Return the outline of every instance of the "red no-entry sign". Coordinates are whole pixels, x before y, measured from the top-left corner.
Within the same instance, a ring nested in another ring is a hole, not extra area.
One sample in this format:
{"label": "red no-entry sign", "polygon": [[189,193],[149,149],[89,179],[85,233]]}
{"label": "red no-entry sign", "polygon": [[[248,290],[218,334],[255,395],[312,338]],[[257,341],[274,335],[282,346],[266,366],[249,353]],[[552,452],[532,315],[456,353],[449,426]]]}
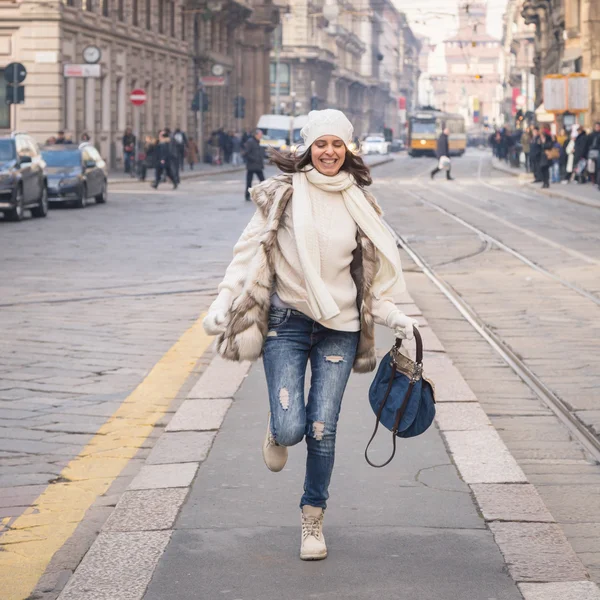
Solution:
{"label": "red no-entry sign", "polygon": [[134,89],[130,95],[130,99],[131,103],[135,106],[140,106],[145,103],[147,99],[146,92],[142,89]]}

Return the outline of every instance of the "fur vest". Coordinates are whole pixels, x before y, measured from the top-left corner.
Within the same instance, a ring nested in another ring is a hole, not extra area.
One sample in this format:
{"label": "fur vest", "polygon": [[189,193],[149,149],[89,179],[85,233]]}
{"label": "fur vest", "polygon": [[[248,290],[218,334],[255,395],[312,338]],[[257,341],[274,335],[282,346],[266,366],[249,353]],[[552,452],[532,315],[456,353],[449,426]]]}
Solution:
{"label": "fur vest", "polygon": [[[268,332],[268,318],[274,281],[273,256],[278,251],[277,233],[287,205],[293,194],[292,175],[278,175],[253,188],[250,195],[265,218],[266,226],[260,234],[260,242],[251,263],[241,292],[233,301],[229,311],[226,331],[219,336],[217,343],[218,352],[225,359],[234,361],[255,360],[261,356],[264,342]],[[357,289],[357,303],[360,314],[360,338],[353,368],[355,372],[362,373],[373,371],[376,366],[372,289],[377,267],[377,257],[375,245],[359,228],[357,236],[357,248],[354,253],[351,270]],[[366,198],[380,216],[382,212],[371,193],[365,192]]]}

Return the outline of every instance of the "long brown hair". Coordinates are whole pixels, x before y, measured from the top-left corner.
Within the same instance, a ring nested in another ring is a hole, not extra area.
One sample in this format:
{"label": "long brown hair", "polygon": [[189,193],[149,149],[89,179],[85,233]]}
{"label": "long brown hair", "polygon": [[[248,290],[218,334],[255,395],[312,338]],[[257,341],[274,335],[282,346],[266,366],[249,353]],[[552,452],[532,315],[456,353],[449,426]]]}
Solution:
{"label": "long brown hair", "polygon": [[[272,163],[285,173],[290,173],[303,172],[311,168],[315,168],[312,162],[311,146],[304,153],[297,155],[290,152],[283,153],[273,149],[269,152],[269,157]],[[344,162],[340,170],[346,171],[353,176],[358,186],[362,188],[366,187],[372,184],[372,179],[369,168],[364,162],[361,157],[347,149]]]}

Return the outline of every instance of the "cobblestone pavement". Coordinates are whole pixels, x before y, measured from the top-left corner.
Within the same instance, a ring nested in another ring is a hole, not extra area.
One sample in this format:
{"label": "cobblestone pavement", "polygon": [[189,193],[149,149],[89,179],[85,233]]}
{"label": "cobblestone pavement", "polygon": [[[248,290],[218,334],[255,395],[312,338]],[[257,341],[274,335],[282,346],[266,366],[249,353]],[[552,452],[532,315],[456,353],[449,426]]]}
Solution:
{"label": "cobblestone pavement", "polygon": [[[57,485],[64,467],[77,456],[208,305],[230,257],[233,244],[254,210],[243,198],[242,174],[231,173],[183,183],[175,192],[168,185],[155,192],[140,184],[112,185],[107,205],[53,210],[47,220],[28,220],[19,224],[0,222],[0,253],[4,277],[0,282],[0,345],[0,523],[8,531],[19,517],[36,512],[35,500],[44,490]],[[590,428],[600,428],[597,303],[488,243],[438,209],[454,213],[591,296],[598,296],[600,253],[597,210],[523,190],[513,178],[491,170],[488,155],[472,151],[452,166],[457,182],[428,181],[433,160],[401,158],[377,169],[375,191],[391,223],[573,409]],[[591,462],[554,417],[420,273],[411,272],[411,262],[405,258],[409,290],[488,413],[507,445],[538,490],[595,580],[600,580],[600,515],[596,500],[600,485],[600,468]],[[155,443],[175,409],[212,357],[209,351],[194,365],[188,382],[140,445],[140,450],[93,505],[72,536],[53,559],[36,592],[36,598],[55,598]],[[577,357],[576,369],[564,357]]]}
{"label": "cobblestone pavement", "polygon": [[[59,476],[67,464],[81,452],[155,364],[206,309],[231,253],[231,242],[252,214],[252,207],[244,201],[240,174],[230,174],[182,184],[176,192],[165,186],[156,192],[141,184],[110,188],[108,204],[87,206],[84,210],[57,208],[44,220],[29,219],[17,224],[0,221],[0,254],[1,258],[0,305],[0,531],[10,529],[20,515],[36,513],[35,499],[50,486],[60,484]],[[94,538],[98,528],[164,428],[175,406],[168,409],[128,467],[120,473],[107,493],[99,498],[67,546],[56,555],[45,587],[51,589],[66,578]],[[197,363],[192,374],[197,377],[210,358],[209,352]]]}

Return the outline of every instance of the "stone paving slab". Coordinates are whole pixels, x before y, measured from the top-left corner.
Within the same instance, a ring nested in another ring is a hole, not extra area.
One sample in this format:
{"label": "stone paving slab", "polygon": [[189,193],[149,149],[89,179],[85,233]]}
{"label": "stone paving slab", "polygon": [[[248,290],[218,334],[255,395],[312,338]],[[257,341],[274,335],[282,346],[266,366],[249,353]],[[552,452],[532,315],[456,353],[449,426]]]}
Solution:
{"label": "stone paving slab", "polygon": [[165,432],[157,441],[146,461],[146,465],[193,462],[201,462],[205,460],[208,455],[217,432],[191,431],[179,431],[177,432]]}
{"label": "stone paving slab", "polygon": [[527,482],[526,476],[516,462],[495,429],[487,430],[457,432],[451,431],[444,433],[449,449],[462,477],[468,484],[485,483],[523,483]]}
{"label": "stone paving slab", "polygon": [[204,400],[188,400],[184,401],[166,428],[166,432],[185,431],[206,431],[219,429],[232,403],[232,399],[208,399]]}
{"label": "stone paving slab", "polygon": [[145,531],[170,529],[188,492],[187,488],[168,488],[166,489],[159,489],[127,491],[123,494],[116,507],[103,527],[103,531]]}
{"label": "stone paving slab", "polygon": [[242,383],[250,368],[251,363],[247,362],[237,363],[225,360],[218,356],[211,362],[209,366],[187,396],[190,399],[232,398]]}
{"label": "stone paving slab", "polygon": [[467,384],[458,370],[447,355],[443,355],[433,356],[429,355],[423,360],[424,374],[433,381],[435,388],[436,402],[474,402],[478,398]]}
{"label": "stone paving slab", "polygon": [[473,484],[471,487],[481,511],[486,521],[515,521],[554,522],[554,518],[550,513],[533,485],[527,484]]}
{"label": "stone paving slab", "polygon": [[504,556],[513,579],[519,582],[531,582],[584,581],[588,578],[585,569],[569,543],[559,525],[552,523],[493,522],[488,524],[500,549]]}
{"label": "stone paving slab", "polygon": [[502,562],[497,560],[496,550],[488,544],[486,531],[432,530],[422,528],[376,527],[326,527],[325,533],[331,550],[327,560],[320,563],[307,563],[299,560],[299,525],[292,527],[223,528],[207,530],[175,531],[166,553],[160,561],[144,600],[187,600],[200,597],[204,600],[240,599],[283,600],[327,599],[344,600],[404,599],[409,600],[446,600],[453,598],[464,600],[523,600],[516,587],[504,571]]}
{"label": "stone paving slab", "polygon": [[158,561],[171,537],[171,531],[148,531],[146,532],[104,532],[100,534],[61,594],[58,600],[136,600],[142,597]]}
{"label": "stone paving slab", "polygon": [[134,490],[169,488],[185,487],[189,486],[194,477],[198,467],[198,463],[185,463],[179,464],[144,465],[138,474],[130,484],[129,489]]}
{"label": "stone paving slab", "polygon": [[436,420],[443,431],[483,430],[492,428],[492,425],[488,417],[479,404],[475,402],[445,402],[436,405]]}
{"label": "stone paving slab", "polygon": [[571,582],[541,583],[522,583],[518,586],[523,596],[523,600],[600,600],[600,591],[595,583],[591,582]]}

